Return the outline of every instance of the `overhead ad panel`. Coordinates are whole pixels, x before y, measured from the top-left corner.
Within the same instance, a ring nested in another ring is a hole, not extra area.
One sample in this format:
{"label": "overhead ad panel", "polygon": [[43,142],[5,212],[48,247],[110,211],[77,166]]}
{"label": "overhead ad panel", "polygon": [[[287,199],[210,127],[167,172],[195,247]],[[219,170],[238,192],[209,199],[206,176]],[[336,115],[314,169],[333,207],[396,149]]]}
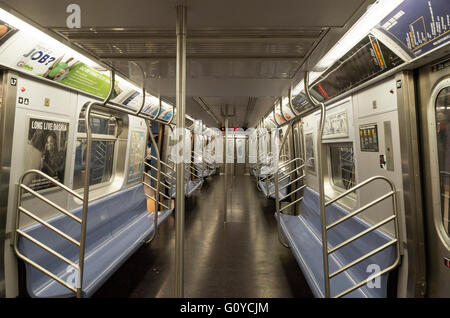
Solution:
{"label": "overhead ad panel", "polygon": [[402,64],[404,61],[394,53],[386,46],[370,34],[364,38],[323,74],[315,83],[311,90],[311,94],[319,101],[326,101],[345,92]]}
{"label": "overhead ad panel", "polygon": [[289,103],[283,103],[282,106],[282,110],[284,117],[288,120],[290,120],[296,116],[294,115],[288,104]]}
{"label": "overhead ad panel", "polygon": [[286,121],[283,117],[281,112],[281,108],[279,104],[278,104],[275,109],[275,118],[278,125],[280,125],[286,122]]}
{"label": "overhead ad panel", "polygon": [[[110,74],[101,66],[85,58],[76,52],[55,40],[45,41],[35,34],[19,30],[0,20],[0,64],[23,73],[47,79],[77,90],[103,99],[108,96],[110,88]],[[115,85],[111,100],[122,105],[127,108],[137,111],[142,103],[142,94],[141,90],[125,80],[116,77]],[[146,93],[146,104],[143,111],[156,117],[159,107],[159,100]],[[159,119],[170,120],[173,114],[173,109],[171,105],[165,104],[159,115]]]}
{"label": "overhead ad panel", "polygon": [[442,0],[431,0],[427,1],[411,0],[406,0],[401,4],[390,14],[380,22],[379,29],[386,34],[406,51],[410,56],[417,57],[422,55],[433,49],[443,45],[450,41],[450,1]]}
{"label": "overhead ad panel", "polygon": [[276,125],[273,115],[273,112],[270,112],[268,116],[265,118],[264,123],[265,128],[275,128],[277,127],[277,123]]}

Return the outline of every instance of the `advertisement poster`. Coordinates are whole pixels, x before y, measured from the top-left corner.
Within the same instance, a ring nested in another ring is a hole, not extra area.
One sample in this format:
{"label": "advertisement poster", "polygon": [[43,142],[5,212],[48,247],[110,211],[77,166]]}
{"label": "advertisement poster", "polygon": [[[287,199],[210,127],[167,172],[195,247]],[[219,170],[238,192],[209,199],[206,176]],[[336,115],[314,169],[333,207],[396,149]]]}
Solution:
{"label": "advertisement poster", "polygon": [[295,117],[295,116],[289,106],[290,105],[285,104],[282,106],[282,110],[284,117],[288,120],[290,120]]}
{"label": "advertisement poster", "polygon": [[278,125],[280,125],[286,122],[286,121],[283,116],[281,112],[280,106],[278,106],[275,110],[275,114],[274,114]]}
{"label": "advertisement poster", "polygon": [[[69,123],[65,122],[39,119],[30,117],[28,133],[28,144],[25,151],[26,164],[25,170],[35,169],[39,170],[60,182],[64,183],[65,166]],[[29,179],[27,183],[30,188],[36,191],[53,187],[54,185],[46,179],[34,174],[31,179]]]}
{"label": "advertisement poster", "polygon": [[132,131],[131,136],[131,140],[129,157],[128,170],[128,182],[132,182],[138,180],[142,178],[143,170],[143,163],[146,143],[145,142],[145,133],[141,131]]}
{"label": "advertisement poster", "polygon": [[407,0],[402,3],[390,14],[380,22],[379,30],[385,33],[413,57],[417,57],[422,55],[437,47],[441,46],[450,41],[450,14],[448,1],[442,0],[416,1],[418,0]]}
{"label": "advertisement poster", "polygon": [[6,42],[11,36],[15,34],[18,30],[1,20],[0,21],[0,46]]}
{"label": "advertisement poster", "polygon": [[326,115],[324,128],[323,135],[323,139],[339,138],[348,137],[348,128],[347,111],[346,110],[334,113]]}

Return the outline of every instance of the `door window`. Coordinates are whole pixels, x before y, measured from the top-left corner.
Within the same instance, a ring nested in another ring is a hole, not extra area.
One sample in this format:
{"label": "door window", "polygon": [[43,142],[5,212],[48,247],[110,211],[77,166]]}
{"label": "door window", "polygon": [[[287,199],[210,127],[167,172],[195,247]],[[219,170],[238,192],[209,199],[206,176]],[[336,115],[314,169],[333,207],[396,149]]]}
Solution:
{"label": "door window", "polygon": [[440,189],[441,211],[443,224],[447,234],[449,233],[450,223],[449,213],[450,207],[450,87],[446,87],[440,91],[436,99],[435,105],[437,140],[438,157],[439,167]]}

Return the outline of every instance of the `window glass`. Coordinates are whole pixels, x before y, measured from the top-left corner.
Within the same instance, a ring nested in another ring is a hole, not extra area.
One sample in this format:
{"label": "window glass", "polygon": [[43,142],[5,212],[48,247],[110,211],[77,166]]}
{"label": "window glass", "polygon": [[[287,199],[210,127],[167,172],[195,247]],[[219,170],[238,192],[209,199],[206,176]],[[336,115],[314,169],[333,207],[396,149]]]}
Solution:
{"label": "window glass", "polygon": [[[117,122],[115,118],[93,114],[91,118],[91,124],[92,134],[95,134],[95,140],[92,141],[90,172],[90,185],[92,185],[109,182],[113,173],[114,154],[116,138]],[[86,168],[86,150],[87,146],[86,139],[86,127],[84,117],[85,116],[81,115],[78,124],[78,138],[76,142],[76,149],[74,175],[73,186],[74,189],[79,189],[83,187]]]}
{"label": "window glass", "polygon": [[305,164],[309,171],[314,172],[315,172],[315,158],[314,141],[312,132],[307,134],[305,134]]}
{"label": "window glass", "polygon": [[353,151],[353,147],[352,143],[345,143],[341,144],[334,144],[330,145],[331,171],[332,181],[334,185],[345,190],[349,189],[354,186],[355,182],[355,169]]}
{"label": "window glass", "polygon": [[[90,173],[90,185],[93,185],[110,181],[112,175],[113,169],[114,147],[115,141],[102,141],[96,140],[92,142]],[[83,187],[86,168],[86,148],[87,146],[86,139],[78,139],[77,142],[75,162],[73,189],[78,189]]]}
{"label": "window glass", "polygon": [[443,224],[447,233],[449,233],[450,221],[449,215],[450,205],[450,102],[450,87],[446,87],[445,89],[441,90],[437,97],[435,105],[437,137],[438,158],[439,164],[440,187],[441,201],[441,209]]}
{"label": "window glass", "polygon": [[[116,132],[116,126],[117,124],[115,119],[111,118],[92,116],[91,119],[91,128],[92,134],[100,134],[112,136],[115,136]],[[78,127],[78,132],[81,133],[86,133],[85,119],[80,117]]]}

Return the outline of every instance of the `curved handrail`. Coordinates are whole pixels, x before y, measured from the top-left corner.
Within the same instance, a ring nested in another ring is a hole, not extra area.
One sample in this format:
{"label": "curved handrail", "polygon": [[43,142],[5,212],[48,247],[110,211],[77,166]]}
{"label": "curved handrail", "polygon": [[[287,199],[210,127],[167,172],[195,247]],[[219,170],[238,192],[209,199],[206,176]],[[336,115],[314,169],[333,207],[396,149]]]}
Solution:
{"label": "curved handrail", "polygon": [[285,121],[286,122],[287,122],[290,120],[286,118],[283,112],[283,98],[282,96],[278,97],[280,98],[280,113],[282,117]]}
{"label": "curved handrail", "polygon": [[115,70],[112,68],[111,67],[110,74],[110,86],[108,94],[103,101],[102,104],[105,105],[109,102],[113,94],[115,87]]}
{"label": "curved handrail", "polygon": [[[37,174],[51,182],[57,187],[61,189],[80,200],[83,201],[83,197],[79,194],[59,181],[36,169],[32,169],[27,171],[20,177],[18,185],[17,205],[15,227],[13,240],[14,250],[15,254],[21,259],[75,293],[77,297],[82,297],[81,285],[83,274],[83,267],[80,265],[82,261],[81,249],[84,248],[85,241],[78,241],[69,236],[21,206],[23,194],[24,190],[77,222],[81,225],[81,229],[86,223],[86,218],[79,218],[60,206],[41,195],[24,184],[24,178],[31,174]],[[40,242],[20,229],[20,218],[21,212],[25,214],[78,247],[80,250],[80,256],[78,265],[46,245]],[[41,266],[21,253],[18,247],[18,236],[21,235],[49,253],[71,266],[78,271],[77,284],[75,288],[50,271]]]}
{"label": "curved handrail", "polygon": [[[323,153],[322,137],[325,124],[326,109],[324,103],[319,103],[315,98],[311,96],[309,89],[309,73],[307,70],[304,77],[304,88],[305,94],[307,98],[312,105],[320,107],[320,124],[318,132],[317,141],[318,147],[317,154],[318,170],[319,190],[320,212],[321,221],[322,237],[322,246],[324,277],[328,277],[329,273],[329,267],[328,258],[327,254],[328,248],[326,229],[325,206],[325,197],[323,167],[322,153]],[[326,299],[330,297],[330,283],[328,279],[324,279],[325,295]]]}
{"label": "curved handrail", "polygon": [[334,297],[337,298],[344,296],[353,291],[363,286],[367,281],[372,280],[394,269],[400,262],[400,248],[399,235],[398,212],[396,194],[396,189],[394,184],[389,178],[382,176],[374,176],[349,189],[335,198],[325,203],[325,206],[332,204],[349,194],[377,180],[381,180],[387,183],[390,187],[391,191],[368,203],[331,224],[326,226],[326,232],[345,221],[355,216],[390,197],[392,197],[393,211],[393,215],[381,221],[365,230],[351,237],[329,250],[327,249],[326,257],[341,248],[388,223],[394,221],[394,239],[369,252],[325,277],[328,281],[339,274],[390,246],[396,243],[396,258],[392,264],[383,270],[374,275],[372,275],[366,280],[364,280],[349,288]]}
{"label": "curved handrail", "polygon": [[154,149],[156,153],[157,161],[157,165],[156,169],[157,177],[156,176],[157,181],[155,195],[155,205],[154,222],[154,226],[153,231],[151,237],[144,243],[148,244],[152,242],[155,238],[157,234],[158,224],[158,215],[160,211],[160,196],[159,198],[160,190],[161,166],[161,162],[159,149],[158,145],[155,140],[151,127],[151,123],[147,120],[147,125],[150,136]]}
{"label": "curved handrail", "polygon": [[294,116],[298,116],[300,114],[296,112],[294,106],[293,108],[292,99],[292,88],[293,87],[289,88],[288,95],[288,104],[290,109],[294,115]]}

